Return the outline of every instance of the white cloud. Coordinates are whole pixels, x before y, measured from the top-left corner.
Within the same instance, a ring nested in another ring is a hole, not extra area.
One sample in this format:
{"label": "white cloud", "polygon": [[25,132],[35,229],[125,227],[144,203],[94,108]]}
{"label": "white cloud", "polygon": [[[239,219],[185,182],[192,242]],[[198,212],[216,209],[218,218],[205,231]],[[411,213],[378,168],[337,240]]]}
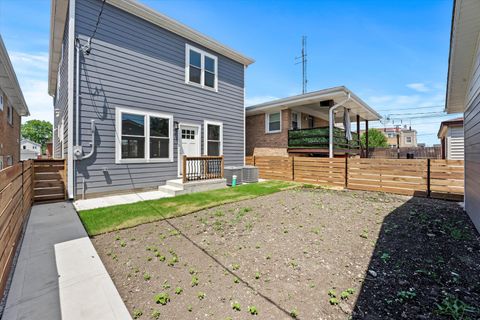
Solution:
{"label": "white cloud", "polygon": [[48,94],[48,84],[47,80],[48,76],[48,53],[42,52],[37,53],[15,52],[11,52],[9,55],[13,65],[28,107],[31,115],[32,116],[24,118],[24,122],[32,119],[47,120],[53,122],[53,117],[54,113],[53,106],[53,100]]}
{"label": "white cloud", "polygon": [[275,100],[279,98],[272,96],[255,96],[253,97],[246,97],[245,101],[245,105],[247,106],[251,106],[269,101]]}
{"label": "white cloud", "polygon": [[430,89],[426,84],[422,83],[412,83],[405,85],[409,88],[422,93],[430,91]]}

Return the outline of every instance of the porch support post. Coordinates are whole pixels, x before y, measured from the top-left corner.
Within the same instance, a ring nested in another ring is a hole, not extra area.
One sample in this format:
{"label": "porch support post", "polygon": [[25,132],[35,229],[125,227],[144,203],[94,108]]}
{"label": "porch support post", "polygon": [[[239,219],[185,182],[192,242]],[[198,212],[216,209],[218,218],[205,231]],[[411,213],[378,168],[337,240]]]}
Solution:
{"label": "porch support post", "polygon": [[333,148],[333,141],[334,137],[333,132],[335,119],[334,118],[334,109],[332,106],[329,110],[329,158],[333,158],[334,157]]}
{"label": "porch support post", "polygon": [[358,141],[357,141],[359,145],[360,156],[361,158],[362,152],[361,142],[360,129],[360,117],[357,113],[356,118],[357,133],[357,137]]}
{"label": "porch support post", "polygon": [[366,140],[365,138],[366,142],[366,148],[365,155],[367,159],[369,156],[369,135],[368,120],[365,120],[365,130]]}

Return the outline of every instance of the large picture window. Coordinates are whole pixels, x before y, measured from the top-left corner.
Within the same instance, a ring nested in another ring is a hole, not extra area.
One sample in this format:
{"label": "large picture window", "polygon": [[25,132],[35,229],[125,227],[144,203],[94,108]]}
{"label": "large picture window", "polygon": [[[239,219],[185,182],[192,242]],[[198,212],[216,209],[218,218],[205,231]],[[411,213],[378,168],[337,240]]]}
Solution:
{"label": "large picture window", "polygon": [[272,113],[266,114],[266,132],[268,133],[272,133],[281,132],[281,112],[276,112]]}
{"label": "large picture window", "polygon": [[191,46],[187,44],[186,47],[186,75],[185,79],[186,83],[197,85],[201,86],[203,88],[212,89],[216,91],[218,82],[217,77],[218,72],[217,69],[217,57],[208,53],[204,51]]}
{"label": "large picture window", "polygon": [[171,115],[166,115],[123,108],[117,108],[116,113],[116,163],[123,163],[148,162],[173,161],[173,130],[172,126],[173,118]]}
{"label": "large picture window", "polygon": [[221,122],[217,122],[205,121],[204,128],[205,131],[204,152],[207,156],[219,156],[223,154],[223,125]]}

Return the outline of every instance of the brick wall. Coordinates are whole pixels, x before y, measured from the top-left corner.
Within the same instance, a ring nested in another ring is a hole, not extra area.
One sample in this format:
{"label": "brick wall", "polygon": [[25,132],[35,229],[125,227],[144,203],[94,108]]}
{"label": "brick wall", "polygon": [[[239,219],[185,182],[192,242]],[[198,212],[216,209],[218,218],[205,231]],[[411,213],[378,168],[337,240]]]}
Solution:
{"label": "brick wall", "polygon": [[[282,131],[278,133],[265,133],[265,114],[252,115],[246,117],[246,155],[249,156],[253,155],[272,156],[283,156],[287,155],[288,139],[288,131],[291,127],[291,110],[282,110],[282,114],[281,118],[282,122]],[[320,118],[314,117],[314,127],[324,126],[328,126],[328,121],[324,120]],[[307,115],[301,112],[301,128],[308,128],[308,124]]]}
{"label": "brick wall", "polygon": [[20,159],[20,136],[21,118],[13,108],[13,126],[8,122],[7,111],[8,100],[4,94],[4,104],[3,111],[0,111],[0,156],[3,161],[3,166],[6,167],[7,165],[7,156],[13,156],[12,163],[13,164],[17,163]]}

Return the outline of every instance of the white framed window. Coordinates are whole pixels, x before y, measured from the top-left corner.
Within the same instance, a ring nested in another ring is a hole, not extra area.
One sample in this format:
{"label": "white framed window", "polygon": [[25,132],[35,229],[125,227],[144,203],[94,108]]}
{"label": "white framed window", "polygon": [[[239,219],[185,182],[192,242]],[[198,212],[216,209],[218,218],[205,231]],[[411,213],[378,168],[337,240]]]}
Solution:
{"label": "white framed window", "polygon": [[3,111],[4,101],[3,93],[0,89],[0,111]]}
{"label": "white framed window", "polygon": [[116,163],[134,163],[157,162],[173,162],[173,116],[160,113],[127,108],[116,108],[116,137],[115,141],[116,159]]}
{"label": "white framed window", "polygon": [[265,129],[266,133],[276,133],[281,132],[281,111],[277,112],[269,113],[267,113],[265,117]]}
{"label": "white framed window", "polygon": [[7,119],[9,124],[12,125],[13,125],[13,108],[11,104],[9,102],[7,105]]}
{"label": "white framed window", "polygon": [[204,122],[204,154],[208,156],[218,156],[223,155],[223,122],[210,121],[206,120]]}
{"label": "white framed window", "polygon": [[412,142],[412,137],[410,136],[406,136],[405,139],[405,143],[407,144],[411,144]]}
{"label": "white framed window", "polygon": [[4,168],[3,163],[3,156],[0,155],[0,170],[2,170]]}
{"label": "white framed window", "polygon": [[291,115],[291,127],[293,130],[300,129],[301,129],[301,118],[300,113],[296,112],[292,112]]}
{"label": "white framed window", "polygon": [[13,157],[11,155],[7,155],[7,161],[6,161],[7,163],[7,167],[10,166],[14,165],[13,164]]}
{"label": "white framed window", "polygon": [[188,84],[196,85],[206,89],[218,91],[218,61],[217,57],[202,50],[194,47],[186,43],[185,72],[185,82]]}

